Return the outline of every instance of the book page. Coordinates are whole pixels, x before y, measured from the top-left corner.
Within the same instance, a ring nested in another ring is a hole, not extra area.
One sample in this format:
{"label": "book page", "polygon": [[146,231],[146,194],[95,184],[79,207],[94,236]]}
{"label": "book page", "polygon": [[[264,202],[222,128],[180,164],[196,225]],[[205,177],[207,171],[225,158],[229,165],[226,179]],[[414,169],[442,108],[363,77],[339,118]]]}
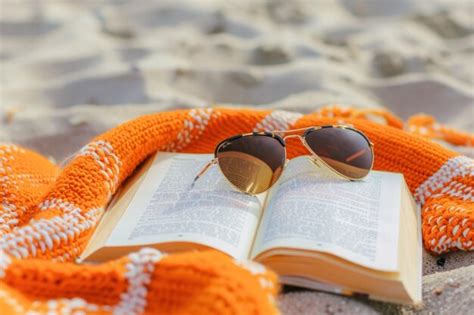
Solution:
{"label": "book page", "polygon": [[299,157],[290,162],[277,187],[272,188],[253,249],[252,258],[268,249],[281,247],[326,252],[370,268],[395,272],[398,268],[398,247],[402,179],[402,174],[372,171],[363,181],[349,181],[325,174],[324,169],[315,167],[307,157]]}
{"label": "book page", "polygon": [[180,154],[159,152],[157,155],[144,180],[125,213],[106,242],[106,246],[125,246],[154,244],[166,242],[190,242],[202,244],[217,249],[237,258],[247,258],[255,235],[266,195],[252,196],[237,192],[227,181],[220,172],[217,166],[213,166],[192,186],[194,178],[204,165],[214,157],[208,154]]}

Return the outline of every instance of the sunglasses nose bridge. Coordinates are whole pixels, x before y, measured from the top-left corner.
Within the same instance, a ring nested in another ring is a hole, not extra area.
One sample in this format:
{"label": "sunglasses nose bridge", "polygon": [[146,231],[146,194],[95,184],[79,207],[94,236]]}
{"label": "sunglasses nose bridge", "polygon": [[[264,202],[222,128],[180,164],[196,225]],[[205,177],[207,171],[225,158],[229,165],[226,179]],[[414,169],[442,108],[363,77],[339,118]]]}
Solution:
{"label": "sunglasses nose bridge", "polygon": [[291,138],[298,138],[306,149],[310,151],[313,155],[314,154],[310,147],[308,145],[306,141],[305,140],[304,135],[296,134],[292,134],[294,135],[287,135],[283,137],[283,140],[286,141],[286,139]]}
{"label": "sunglasses nose bridge", "polygon": [[283,140],[287,141],[286,140],[286,139],[293,138],[298,138],[302,141],[304,141],[302,136],[297,134],[291,134],[283,136]]}

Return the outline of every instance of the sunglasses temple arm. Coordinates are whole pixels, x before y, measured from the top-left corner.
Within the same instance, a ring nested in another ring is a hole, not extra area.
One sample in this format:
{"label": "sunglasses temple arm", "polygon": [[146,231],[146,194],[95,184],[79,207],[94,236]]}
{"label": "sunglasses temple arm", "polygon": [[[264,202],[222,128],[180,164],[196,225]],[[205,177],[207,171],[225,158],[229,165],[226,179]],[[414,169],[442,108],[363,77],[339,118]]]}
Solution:
{"label": "sunglasses temple arm", "polygon": [[209,168],[213,165],[217,163],[217,158],[214,158],[205,165],[196,176],[193,181],[191,187],[194,187],[195,183]]}

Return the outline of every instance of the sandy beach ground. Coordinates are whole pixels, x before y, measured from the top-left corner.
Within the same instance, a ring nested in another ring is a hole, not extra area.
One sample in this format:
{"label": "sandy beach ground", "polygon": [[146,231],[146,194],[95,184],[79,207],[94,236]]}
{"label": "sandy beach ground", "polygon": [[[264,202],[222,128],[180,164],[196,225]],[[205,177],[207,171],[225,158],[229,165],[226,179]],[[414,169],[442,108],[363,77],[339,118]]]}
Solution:
{"label": "sandy beach ground", "polygon": [[[36,150],[60,162],[77,150],[92,137],[124,121],[146,113],[181,108],[210,106],[217,103],[233,106],[254,106],[312,113],[322,104],[340,103],[363,107],[385,107],[404,119],[415,113],[423,112],[434,115],[440,122],[474,133],[474,4],[470,1],[409,0],[271,1],[100,1],[18,0],[0,0],[0,141],[17,143]],[[437,258],[424,254],[424,287],[425,307],[418,312],[461,313],[474,309],[473,253],[456,253],[447,256],[444,266],[436,264]],[[280,300],[283,314],[358,313],[411,312],[415,310],[309,291],[283,294]]]}

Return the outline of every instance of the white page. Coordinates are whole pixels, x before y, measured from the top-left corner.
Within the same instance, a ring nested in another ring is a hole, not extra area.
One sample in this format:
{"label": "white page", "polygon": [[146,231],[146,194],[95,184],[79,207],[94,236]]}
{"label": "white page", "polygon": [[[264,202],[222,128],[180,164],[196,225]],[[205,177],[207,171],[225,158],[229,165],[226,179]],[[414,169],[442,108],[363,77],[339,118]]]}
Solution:
{"label": "white page", "polygon": [[107,241],[105,246],[124,246],[153,244],[167,242],[194,242],[215,248],[237,258],[247,258],[256,232],[265,196],[261,195],[257,197],[244,194],[237,191],[227,182],[216,166],[211,167],[191,188],[193,179],[203,166],[212,159],[213,155],[205,154],[178,154],[159,152],[144,180],[125,213]]}
{"label": "white page", "polygon": [[305,157],[299,157],[290,162],[279,183],[271,192],[262,220],[252,254],[253,257],[266,250],[280,247],[319,251],[333,254],[367,267],[387,271],[396,271],[398,267],[398,246],[402,180],[402,174],[372,171],[363,181],[353,182],[321,174],[322,168],[318,169]]}

